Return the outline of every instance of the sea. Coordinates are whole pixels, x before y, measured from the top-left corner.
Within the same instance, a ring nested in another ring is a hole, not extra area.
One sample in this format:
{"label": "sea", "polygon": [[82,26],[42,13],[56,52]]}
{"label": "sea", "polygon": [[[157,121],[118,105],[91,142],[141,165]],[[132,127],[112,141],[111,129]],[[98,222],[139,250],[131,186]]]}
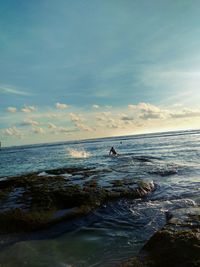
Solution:
{"label": "sea", "polygon": [[[200,204],[200,130],[169,132],[86,140],[21,146],[4,148],[0,149],[0,179],[7,179],[11,177],[33,172],[45,172],[45,170],[67,167],[84,167],[101,169],[102,180],[119,179],[126,179],[153,181],[156,186],[156,190],[143,199],[121,199],[117,201],[105,204],[83,217],[61,223],[49,229],[23,234],[0,235],[0,266],[17,266],[80,267],[112,267],[136,255],[153,234],[165,225],[167,215],[177,209],[194,207]],[[116,157],[109,157],[109,152],[112,145],[120,155]]]}

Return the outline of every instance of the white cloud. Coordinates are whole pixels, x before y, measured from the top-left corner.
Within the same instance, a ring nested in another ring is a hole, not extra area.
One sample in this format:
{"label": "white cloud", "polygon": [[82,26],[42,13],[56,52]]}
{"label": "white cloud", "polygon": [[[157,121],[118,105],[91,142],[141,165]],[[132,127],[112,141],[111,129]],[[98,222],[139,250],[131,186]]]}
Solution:
{"label": "white cloud", "polygon": [[121,117],[121,120],[126,121],[133,121],[134,119],[132,116],[124,115]]}
{"label": "white cloud", "polygon": [[146,120],[149,119],[162,119],[166,117],[167,116],[167,112],[164,110],[162,110],[158,107],[149,103],[145,103],[143,102],[136,105],[131,105],[133,104],[128,105],[128,109],[130,110],[134,110],[134,111],[139,118],[142,119]]}
{"label": "white cloud", "polygon": [[108,117],[110,117],[111,113],[112,112],[100,112],[102,113],[97,113],[96,118],[97,121],[107,121]]}
{"label": "white cloud", "polygon": [[48,114],[44,116],[47,116],[49,118],[56,118],[57,116],[57,114],[55,113],[50,113],[52,112],[48,113],[46,113]]}
{"label": "white cloud", "polygon": [[55,130],[56,135],[57,133],[61,133],[67,135],[71,134],[72,133],[79,131],[78,130],[74,128],[62,127],[57,127]]}
{"label": "white cloud", "polygon": [[107,109],[111,109],[113,107],[110,105],[106,105],[105,108]]}
{"label": "white cloud", "polygon": [[70,118],[72,122],[83,122],[84,120],[83,116],[82,115],[78,115],[73,113],[68,114],[70,115]]}
{"label": "white cloud", "polygon": [[36,111],[36,107],[32,106],[26,106],[21,109],[21,111],[25,113],[28,113]]}
{"label": "white cloud", "polygon": [[28,120],[25,120],[19,125],[24,126],[38,126],[39,124],[40,123],[31,119],[26,119]]}
{"label": "white cloud", "polygon": [[12,94],[19,95],[27,96],[31,96],[33,94],[28,93],[23,91],[10,86],[6,86],[2,85],[4,86],[0,86],[0,93]]}
{"label": "white cloud", "polygon": [[5,110],[8,112],[14,113],[17,112],[17,108],[15,107],[9,107]]}
{"label": "white cloud", "polygon": [[85,131],[89,131],[89,132],[93,130],[93,129],[85,124],[78,122],[76,122],[75,125],[77,129]]}
{"label": "white cloud", "polygon": [[183,104],[181,103],[176,103],[172,105],[172,107],[177,108],[183,107]]}
{"label": "white cloud", "polygon": [[137,105],[137,108],[143,111],[148,112],[153,112],[158,113],[160,112],[160,108],[157,107],[157,106],[147,103],[142,103],[144,102],[140,103]]}
{"label": "white cloud", "polygon": [[56,105],[56,108],[61,110],[69,108],[69,105],[65,104],[62,104],[58,102],[54,105]]}
{"label": "white cloud", "polygon": [[34,128],[33,129],[33,133],[38,134],[44,134],[45,132],[46,131],[42,128],[40,127],[36,127]]}
{"label": "white cloud", "polygon": [[189,118],[196,117],[200,117],[200,109],[184,109],[178,112],[176,112],[170,113],[170,117],[173,118]]}
{"label": "white cloud", "polygon": [[144,113],[140,115],[140,118],[145,120],[152,119],[160,119],[164,118],[162,113],[150,111],[148,111],[144,112]]}
{"label": "white cloud", "polygon": [[116,117],[111,117],[111,116],[108,111],[108,114],[103,116],[96,116],[97,122],[98,122],[98,126],[106,130],[107,129],[116,129],[122,127],[122,120],[121,122],[120,118]]}
{"label": "white cloud", "polygon": [[22,134],[20,130],[15,127],[13,127],[5,129],[5,134],[9,136],[14,136],[20,138],[22,137]]}
{"label": "white cloud", "polygon": [[100,107],[100,106],[96,104],[95,103],[92,107],[96,109],[99,109]]}
{"label": "white cloud", "polygon": [[[22,137],[22,132],[24,137],[23,142],[28,138],[33,141],[37,134],[39,140],[55,140],[67,137],[68,140],[73,139],[80,139],[97,137],[119,135],[133,134],[137,133],[169,130],[186,128],[192,125],[193,129],[197,125],[200,118],[200,108],[183,108],[183,105],[173,105],[165,107],[143,102],[137,104],[126,106],[123,108],[119,108],[113,107],[112,110],[107,110],[105,106],[100,106],[100,109],[92,110],[82,113],[83,109],[78,109],[72,113],[60,112],[60,110],[45,110],[40,112],[28,113],[37,109],[33,106],[24,106],[24,113],[15,111],[15,107],[10,106],[8,112],[18,112],[14,114],[5,113],[2,119],[4,125],[8,120],[10,125],[14,125],[16,126],[2,130],[5,135],[9,136],[8,140],[15,140],[10,136]],[[23,128],[23,126],[31,126],[31,128]],[[34,133],[35,137],[31,137],[30,133]],[[20,131],[19,126],[22,126]],[[102,109],[104,107],[104,112]]]}
{"label": "white cloud", "polygon": [[137,105],[135,105],[129,104],[128,107],[128,109],[136,109],[137,107]]}
{"label": "white cloud", "polygon": [[71,129],[70,129],[66,127],[59,127],[58,130],[59,132],[67,134],[71,132]]}
{"label": "white cloud", "polygon": [[52,129],[56,129],[58,127],[56,125],[52,123],[48,123],[48,128]]}

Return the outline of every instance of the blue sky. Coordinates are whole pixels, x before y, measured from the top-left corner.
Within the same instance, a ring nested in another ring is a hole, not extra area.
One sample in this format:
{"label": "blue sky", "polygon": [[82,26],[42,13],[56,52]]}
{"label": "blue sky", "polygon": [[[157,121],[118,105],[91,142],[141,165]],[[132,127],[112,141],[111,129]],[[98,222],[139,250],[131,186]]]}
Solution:
{"label": "blue sky", "polygon": [[200,95],[199,91],[200,85],[200,2],[196,0],[97,0],[78,0],[74,1],[64,0],[29,0],[0,0],[0,129],[1,139],[5,145],[11,145],[86,138],[157,131],[162,130],[197,128],[200,117]]}

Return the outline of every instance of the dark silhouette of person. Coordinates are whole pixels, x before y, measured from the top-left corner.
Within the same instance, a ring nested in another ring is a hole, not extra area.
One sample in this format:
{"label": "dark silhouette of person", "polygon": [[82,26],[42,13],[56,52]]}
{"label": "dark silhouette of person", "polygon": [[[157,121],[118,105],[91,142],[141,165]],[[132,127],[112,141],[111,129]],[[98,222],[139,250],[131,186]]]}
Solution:
{"label": "dark silhouette of person", "polygon": [[116,149],[115,151],[114,147],[111,147],[109,154],[109,155],[113,155],[116,156],[117,154]]}

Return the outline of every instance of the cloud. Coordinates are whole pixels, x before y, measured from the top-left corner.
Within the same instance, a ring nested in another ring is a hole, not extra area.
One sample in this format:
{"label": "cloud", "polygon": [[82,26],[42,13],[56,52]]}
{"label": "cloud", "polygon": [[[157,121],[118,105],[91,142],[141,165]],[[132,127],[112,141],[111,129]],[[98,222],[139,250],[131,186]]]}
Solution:
{"label": "cloud", "polygon": [[70,113],[70,117],[72,122],[74,123],[75,127],[79,130],[88,131],[92,131],[92,128],[91,128],[85,124],[83,123],[84,119],[82,115],[77,115],[73,113]]}
{"label": "cloud", "polygon": [[123,114],[120,114],[107,111],[108,112],[101,112],[96,115],[95,118],[97,122],[97,126],[101,128],[106,130],[109,129],[117,129],[121,128],[123,129],[125,124],[127,124],[121,119],[127,115]]}
{"label": "cloud", "polygon": [[132,116],[124,115],[121,117],[121,120],[126,121],[133,121],[134,119]]}
{"label": "cloud", "polygon": [[[81,113],[83,110],[78,109],[72,113],[61,112],[54,109],[54,112],[50,110],[38,111],[34,113],[29,113],[36,110],[35,106],[25,106],[23,112],[17,112],[17,110],[14,106],[7,107],[7,112],[16,113],[15,115],[6,113],[3,119],[4,120],[2,125],[6,125],[7,121],[15,127],[7,126],[7,129],[2,129],[3,133],[10,137],[6,139],[12,140],[11,136],[20,138],[26,136],[25,140],[29,138],[43,138],[51,140],[68,137],[73,139],[98,137],[105,136],[133,134],[136,133],[152,131],[161,131],[175,129],[192,126],[194,127],[200,117],[200,108],[185,108],[181,105],[172,105],[167,107],[155,105],[149,103],[141,102],[142,103],[130,104],[121,108],[112,107],[112,110],[108,110],[104,105],[98,110],[88,110]],[[104,106],[104,112],[102,109]]]}
{"label": "cloud", "polygon": [[17,112],[17,108],[15,107],[9,107],[5,110],[8,112],[14,113]]}
{"label": "cloud", "polygon": [[155,112],[159,113],[160,112],[160,108],[157,107],[157,106],[147,103],[142,103],[144,102],[140,103],[137,105],[137,108],[143,111],[148,112]]}
{"label": "cloud", "polygon": [[13,87],[7,86],[0,86],[0,93],[11,94],[20,95],[27,96],[31,96],[32,94],[19,90]]}
{"label": "cloud", "polygon": [[96,116],[96,120],[99,121],[107,121],[108,118],[111,114],[111,112],[100,112],[102,113],[98,113]]}
{"label": "cloud", "polygon": [[65,104],[62,104],[58,102],[55,104],[57,109],[63,110],[69,108],[69,105]]}
{"label": "cloud", "polygon": [[40,127],[36,127],[32,129],[33,131],[33,133],[38,134],[44,134],[45,132],[46,131],[42,128]]}
{"label": "cloud", "polygon": [[90,127],[82,123],[76,122],[75,125],[77,129],[90,132],[94,130]]}
{"label": "cloud", "polygon": [[95,103],[92,107],[96,109],[99,109],[100,107],[100,106],[96,104]]}
{"label": "cloud", "polygon": [[32,106],[26,106],[21,109],[21,111],[25,113],[28,113],[36,111],[36,107]]}
{"label": "cloud", "polygon": [[176,103],[172,105],[172,107],[177,108],[183,107],[183,104],[181,103]]}
{"label": "cloud", "polygon": [[113,107],[110,105],[106,105],[105,108],[107,109],[111,109]]}
{"label": "cloud", "polygon": [[77,132],[77,129],[74,129],[63,126],[58,126],[51,122],[50,121],[47,125],[48,128],[50,133],[53,134],[57,135],[58,134],[63,134],[68,135],[72,133],[73,132]]}
{"label": "cloud", "polygon": [[140,118],[145,120],[152,119],[160,119],[164,118],[162,113],[155,112],[151,111],[147,111],[140,115]]}
{"label": "cloud", "polygon": [[170,117],[173,118],[189,118],[196,117],[200,117],[200,110],[198,109],[183,109],[182,111],[178,112],[170,113]]}
{"label": "cloud", "polygon": [[55,133],[63,133],[67,135],[78,131],[78,130],[74,128],[62,127],[57,127],[57,128]]}
{"label": "cloud", "polygon": [[114,118],[109,118],[107,122],[107,125],[106,125],[108,128],[115,129],[123,127],[120,119]]}
{"label": "cloud", "polygon": [[14,136],[20,138],[22,137],[22,134],[20,130],[15,127],[13,127],[5,129],[5,134],[9,136]]}
{"label": "cloud", "polygon": [[50,122],[48,124],[48,128],[55,134],[61,133],[68,134],[73,132],[77,132],[77,129],[73,129],[61,126],[59,127],[54,124]]}
{"label": "cloud", "polygon": [[53,112],[49,113],[46,115],[47,117],[52,119],[57,118],[61,115],[60,114],[52,113]]}
{"label": "cloud", "polygon": [[167,113],[165,110],[162,110],[158,107],[149,103],[146,103],[142,102],[136,105],[129,104],[128,107],[129,110],[134,110],[137,115],[138,113],[139,118],[142,119],[146,120],[151,119],[162,119],[166,117]]}
{"label": "cloud", "polygon": [[29,119],[25,120],[19,125],[22,126],[38,126],[39,124],[39,122]]}
{"label": "cloud", "polygon": [[129,104],[128,107],[128,109],[136,109],[137,107],[137,105],[135,105]]}
{"label": "cloud", "polygon": [[83,116],[81,115],[79,115],[72,113],[69,114],[70,116],[71,121],[75,123],[76,122],[83,122],[84,120]]}
{"label": "cloud", "polygon": [[139,104],[135,106],[135,108],[138,112],[139,109],[139,118],[142,119],[146,120],[151,119],[159,119],[178,118],[189,118],[200,117],[200,109],[191,109],[187,108],[180,110],[180,107],[182,107],[182,105],[176,105],[171,107],[176,108],[176,110],[172,112],[168,109],[162,109],[154,105],[147,103],[139,103]]}
{"label": "cloud", "polygon": [[98,126],[104,129],[116,129],[122,127],[122,121],[118,118],[114,118],[110,116],[107,113],[107,117],[106,115],[104,116],[99,117],[99,116],[96,117],[98,122]]}
{"label": "cloud", "polygon": [[52,129],[56,129],[58,127],[56,125],[52,123],[48,123],[48,128]]}
{"label": "cloud", "polygon": [[66,127],[59,127],[58,130],[58,132],[62,133],[67,134],[78,131],[75,129],[70,129]]}

